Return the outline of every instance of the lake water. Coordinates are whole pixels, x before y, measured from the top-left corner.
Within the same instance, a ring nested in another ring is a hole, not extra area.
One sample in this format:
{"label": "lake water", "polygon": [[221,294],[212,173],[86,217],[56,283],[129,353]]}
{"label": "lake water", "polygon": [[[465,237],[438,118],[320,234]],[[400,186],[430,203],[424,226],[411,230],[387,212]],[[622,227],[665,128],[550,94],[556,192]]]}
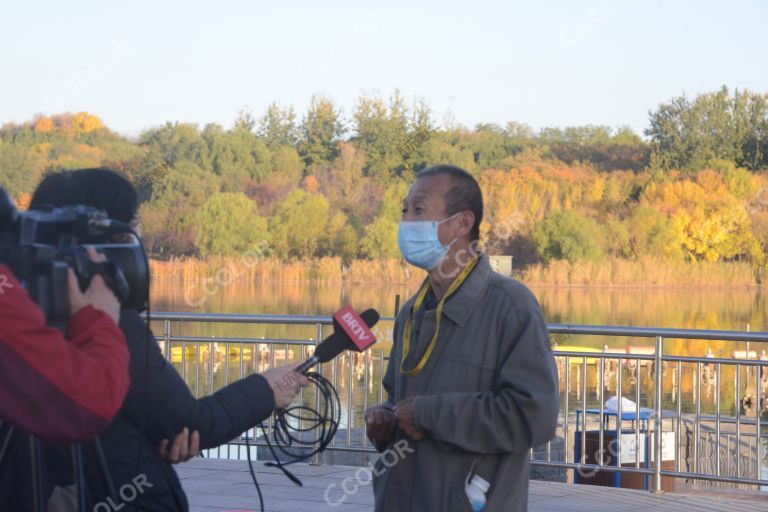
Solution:
{"label": "lake water", "polygon": [[[768,325],[768,289],[692,289],[606,288],[569,288],[535,287],[531,289],[539,301],[548,322],[557,323],[703,329],[764,331]],[[383,317],[394,316],[397,295],[403,304],[417,290],[417,286],[392,286],[380,284],[315,284],[304,282],[281,282],[250,284],[236,283],[224,286],[198,281],[186,284],[176,281],[156,281],[152,289],[152,306],[154,311],[177,311],[223,313],[330,315],[345,304],[351,304],[360,311],[373,306]],[[731,356],[734,350],[746,350],[746,343],[669,340],[665,345],[666,352],[684,355],[705,355],[709,351],[716,356]],[[570,337],[556,336],[554,341],[561,344],[602,348],[605,344],[617,349],[629,345],[652,345],[653,340],[592,337]],[[768,350],[763,344],[751,343],[749,349],[760,356],[763,350]],[[236,327],[227,335],[233,335],[244,330]],[[277,334],[265,330],[263,335],[273,336]],[[302,329],[293,329],[297,334]]]}

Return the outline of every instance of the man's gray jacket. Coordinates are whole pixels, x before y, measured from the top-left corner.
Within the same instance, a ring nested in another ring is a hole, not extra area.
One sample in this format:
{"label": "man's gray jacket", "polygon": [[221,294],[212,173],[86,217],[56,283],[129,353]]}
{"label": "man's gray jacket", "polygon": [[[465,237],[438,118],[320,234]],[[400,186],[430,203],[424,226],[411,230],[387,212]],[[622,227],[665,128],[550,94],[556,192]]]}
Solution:
{"label": "man's gray jacket", "polygon": [[[400,371],[405,323],[411,311],[414,297],[407,302],[396,319],[393,347],[383,384],[392,405],[408,397],[416,396],[414,413],[416,426],[426,432],[426,438],[417,442],[406,438],[400,428],[391,444],[378,448],[391,450],[375,464],[374,488],[377,512],[411,511],[418,512],[472,512],[465,491],[465,484],[469,474],[478,474],[490,483],[485,511],[492,512],[526,511],[527,505],[530,448],[545,443],[554,437],[559,409],[558,375],[541,309],[531,292],[521,283],[492,271],[487,256],[482,256],[476,267],[456,293],[445,302],[437,345],[422,372],[410,378]],[[435,330],[436,310],[431,308],[415,318],[416,328],[405,368],[412,369],[425,352]]]}

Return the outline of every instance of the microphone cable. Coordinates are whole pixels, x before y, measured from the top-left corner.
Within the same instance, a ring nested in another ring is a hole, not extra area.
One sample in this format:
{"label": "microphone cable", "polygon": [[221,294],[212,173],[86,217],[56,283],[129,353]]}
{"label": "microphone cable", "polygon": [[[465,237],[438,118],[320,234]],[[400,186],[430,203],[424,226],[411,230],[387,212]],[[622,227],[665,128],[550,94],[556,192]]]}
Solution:
{"label": "microphone cable", "polygon": [[[309,372],[305,375],[321,399],[319,410],[302,404],[275,410],[271,437],[264,422],[258,426],[262,431],[265,442],[274,460],[264,464],[269,467],[277,467],[296,485],[303,486],[302,482],[285,467],[292,464],[304,462],[327,449],[337,432],[341,419],[341,408],[338,392],[330,382],[318,372]],[[264,500],[252,463],[248,433],[246,429],[245,439],[247,458],[251,476],[258,493],[261,511],[264,512]],[[307,451],[307,446],[314,446],[311,450]],[[308,434],[314,432],[314,437]]]}

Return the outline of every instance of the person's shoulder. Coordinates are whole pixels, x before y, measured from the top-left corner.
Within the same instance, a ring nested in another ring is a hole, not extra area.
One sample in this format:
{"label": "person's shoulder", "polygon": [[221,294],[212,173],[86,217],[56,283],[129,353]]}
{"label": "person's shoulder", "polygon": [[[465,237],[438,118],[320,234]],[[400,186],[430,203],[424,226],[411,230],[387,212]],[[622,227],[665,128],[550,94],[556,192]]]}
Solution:
{"label": "person's shoulder", "polygon": [[510,277],[492,271],[489,276],[488,289],[491,294],[491,300],[497,300],[502,299],[508,302],[508,307],[513,310],[518,311],[539,311],[540,307],[535,297],[529,288],[519,281]]}

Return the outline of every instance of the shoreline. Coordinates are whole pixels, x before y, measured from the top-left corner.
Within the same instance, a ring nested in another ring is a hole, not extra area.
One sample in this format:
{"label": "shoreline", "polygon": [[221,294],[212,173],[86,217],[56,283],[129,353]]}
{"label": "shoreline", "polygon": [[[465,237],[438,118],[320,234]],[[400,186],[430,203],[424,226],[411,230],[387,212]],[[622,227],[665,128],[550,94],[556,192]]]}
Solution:
{"label": "shoreline", "polygon": [[[726,290],[755,291],[768,290],[768,284],[736,284],[732,285],[714,284],[701,284],[697,283],[687,284],[604,284],[564,283],[553,284],[543,283],[529,283],[515,276],[513,278],[533,289],[622,289],[683,291],[690,290]],[[280,283],[295,285],[375,285],[399,287],[403,287],[421,283],[422,281],[413,281],[397,282],[376,280],[362,281],[343,279],[287,279],[274,278],[258,280],[235,280],[228,283],[229,284],[253,286]],[[173,283],[195,283],[216,281],[214,276],[178,277],[170,276],[152,277],[152,282]]]}

